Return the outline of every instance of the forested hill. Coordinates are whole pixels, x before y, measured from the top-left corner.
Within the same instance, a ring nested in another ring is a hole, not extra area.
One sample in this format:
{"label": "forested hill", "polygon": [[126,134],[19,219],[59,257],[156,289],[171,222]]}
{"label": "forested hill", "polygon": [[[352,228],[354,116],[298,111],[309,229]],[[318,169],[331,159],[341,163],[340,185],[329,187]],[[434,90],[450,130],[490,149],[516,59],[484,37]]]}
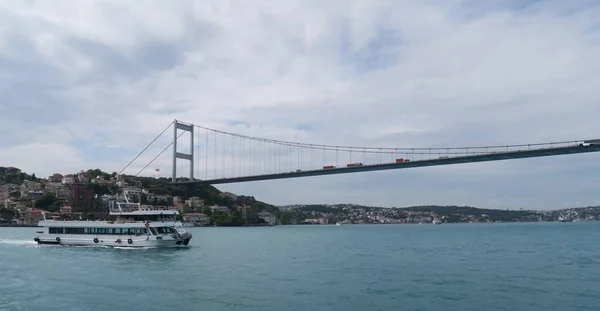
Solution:
{"label": "forested hill", "polygon": [[390,208],[357,205],[353,204],[337,204],[329,205],[313,204],[311,205],[301,205],[281,206],[280,208],[298,215],[300,219],[312,219],[321,217],[327,219],[329,223],[348,221],[354,223],[411,223],[428,222],[435,218],[440,219],[444,222],[504,222],[578,220],[600,220],[600,207],[593,206],[549,211],[494,209],[478,208],[470,206],[461,206],[451,205],[447,206],[431,205]]}
{"label": "forested hill", "polygon": [[11,184],[22,184],[26,180],[37,180],[35,174],[29,175],[27,173],[23,172],[19,169],[14,167],[6,167],[0,166],[0,184],[4,183]]}
{"label": "forested hill", "polygon": [[468,206],[441,206],[431,205],[429,206],[415,206],[400,208],[400,210],[418,212],[428,212],[443,216],[462,215],[472,215],[478,217],[488,216],[491,219],[503,221],[508,221],[514,219],[518,219],[540,215],[538,211],[516,210],[511,210],[507,209],[503,210],[499,209],[491,209],[479,208]]}

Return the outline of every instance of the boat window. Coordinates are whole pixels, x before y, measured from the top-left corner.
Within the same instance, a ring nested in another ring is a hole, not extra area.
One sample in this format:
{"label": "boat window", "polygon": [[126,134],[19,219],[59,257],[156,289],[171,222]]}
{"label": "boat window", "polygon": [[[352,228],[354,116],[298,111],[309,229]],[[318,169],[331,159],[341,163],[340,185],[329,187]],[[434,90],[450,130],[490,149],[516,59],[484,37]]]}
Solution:
{"label": "boat window", "polygon": [[153,235],[157,235],[158,234],[155,228],[153,227],[151,227],[149,228]]}
{"label": "boat window", "polygon": [[170,227],[158,227],[156,228],[158,232],[158,233],[165,234],[174,233],[176,232],[174,228]]}
{"label": "boat window", "polygon": [[[80,234],[103,235],[137,235],[148,234],[149,230],[146,228],[67,228],[49,227],[49,234]],[[171,228],[162,227],[161,231],[166,233]],[[149,228],[151,232],[155,235],[157,234],[154,228]]]}
{"label": "boat window", "polygon": [[63,228],[50,227],[49,229],[49,233],[52,234],[63,234]]}
{"label": "boat window", "polygon": [[64,230],[65,234],[84,234],[84,228],[64,228]]}

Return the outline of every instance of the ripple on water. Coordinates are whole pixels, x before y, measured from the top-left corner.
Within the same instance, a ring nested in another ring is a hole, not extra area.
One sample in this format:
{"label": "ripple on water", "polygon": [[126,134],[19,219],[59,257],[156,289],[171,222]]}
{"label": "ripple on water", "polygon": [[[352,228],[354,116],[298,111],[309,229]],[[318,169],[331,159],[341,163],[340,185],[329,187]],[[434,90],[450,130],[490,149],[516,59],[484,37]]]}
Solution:
{"label": "ripple on water", "polygon": [[33,231],[28,229],[1,228],[0,236],[0,309],[17,310],[123,310],[128,309],[227,310],[475,310],[600,310],[600,300],[596,289],[600,279],[600,251],[596,246],[600,236],[599,224],[564,226],[560,224],[483,224],[479,225],[416,226],[341,226],[287,226],[267,228],[193,228],[192,247],[187,249],[151,249],[39,246],[32,241]]}

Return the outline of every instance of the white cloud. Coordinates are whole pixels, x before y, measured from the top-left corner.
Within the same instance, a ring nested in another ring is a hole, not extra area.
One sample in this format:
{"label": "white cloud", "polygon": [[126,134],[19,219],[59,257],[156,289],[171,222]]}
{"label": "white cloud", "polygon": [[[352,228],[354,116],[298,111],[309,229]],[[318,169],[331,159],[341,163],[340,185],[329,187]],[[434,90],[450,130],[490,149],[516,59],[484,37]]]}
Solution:
{"label": "white cloud", "polygon": [[75,168],[87,164],[81,155],[80,152],[71,146],[51,143],[27,143],[7,148],[3,148],[0,152],[0,157],[3,161],[5,166],[12,166],[20,168],[27,168],[27,172],[32,173],[43,172],[47,172],[49,167],[58,171],[66,171],[72,173],[79,171]]}
{"label": "white cloud", "polygon": [[[597,91],[600,80],[600,28],[597,22],[600,6],[593,2],[539,1],[331,1],[239,2],[213,1],[170,3],[149,0],[143,7],[117,1],[0,2],[0,129],[5,134],[0,140],[0,165],[16,165],[39,175],[97,167],[117,172],[174,118],[205,126],[260,137],[336,145],[416,147],[527,143],[597,137],[600,132],[594,117],[600,113]],[[477,164],[221,186],[281,204],[295,202],[356,202],[387,205],[450,203],[507,207],[524,204],[539,208],[576,202],[597,202],[593,172],[596,168],[591,154],[565,157]],[[252,146],[236,141],[236,154],[208,159],[220,171],[236,162],[236,171],[251,172]],[[136,173],[170,141],[171,131],[127,171]],[[152,165],[165,174],[170,166],[170,150]],[[313,167],[334,161],[335,154],[313,155]],[[276,167],[294,169],[296,159],[279,158]],[[202,144],[205,133],[200,131],[196,140]],[[203,150],[198,159],[206,166]],[[548,183],[552,179],[570,183]],[[273,150],[285,154],[285,148]]]}

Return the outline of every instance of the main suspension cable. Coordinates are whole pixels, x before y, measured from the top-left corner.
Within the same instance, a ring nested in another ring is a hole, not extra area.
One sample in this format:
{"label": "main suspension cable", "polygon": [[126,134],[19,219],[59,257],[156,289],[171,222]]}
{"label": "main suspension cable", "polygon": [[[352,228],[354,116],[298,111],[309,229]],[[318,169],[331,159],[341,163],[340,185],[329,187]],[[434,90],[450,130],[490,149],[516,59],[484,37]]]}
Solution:
{"label": "main suspension cable", "polygon": [[120,171],[118,175],[119,175],[126,169],[140,156],[159,138],[166,132],[166,130],[170,128],[175,122],[176,121],[172,121],[164,130],[147,145],[140,153],[136,156]]}

